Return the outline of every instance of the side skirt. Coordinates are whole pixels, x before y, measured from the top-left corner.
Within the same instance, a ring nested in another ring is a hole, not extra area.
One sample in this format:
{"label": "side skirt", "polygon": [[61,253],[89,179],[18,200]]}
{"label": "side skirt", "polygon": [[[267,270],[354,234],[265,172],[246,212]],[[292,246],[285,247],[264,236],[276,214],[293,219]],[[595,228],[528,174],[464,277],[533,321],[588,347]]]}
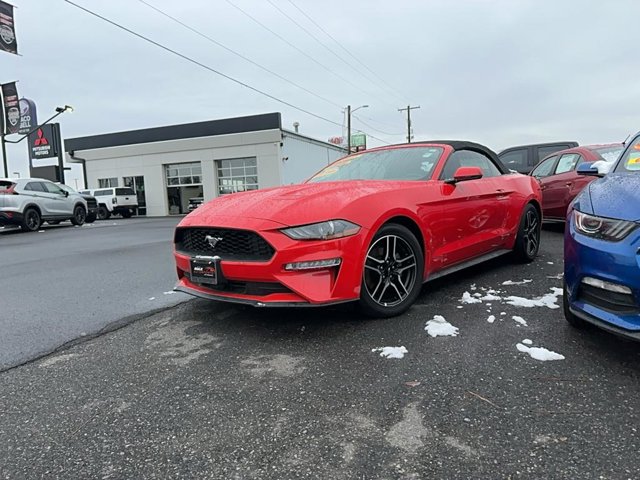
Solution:
{"label": "side skirt", "polygon": [[437,272],[432,274],[426,279],[424,283],[425,283],[450,274],[487,261],[501,256],[507,254],[511,252],[511,250],[505,249],[501,249],[464,262],[460,263]]}

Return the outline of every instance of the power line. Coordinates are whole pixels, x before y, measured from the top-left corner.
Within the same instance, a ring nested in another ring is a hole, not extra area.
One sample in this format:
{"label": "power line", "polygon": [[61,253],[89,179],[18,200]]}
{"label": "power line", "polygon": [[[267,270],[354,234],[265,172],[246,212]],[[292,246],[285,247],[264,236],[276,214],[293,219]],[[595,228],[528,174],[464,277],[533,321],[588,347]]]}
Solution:
{"label": "power line", "polygon": [[267,26],[240,7],[236,5],[230,0],[226,0],[226,2],[266,30],[268,31],[285,43],[330,73],[358,90],[359,92],[364,93],[360,87],[348,79],[337,73],[307,53]]}
{"label": "power line", "polygon": [[390,85],[381,77],[364,63],[357,57],[353,54],[337,40],[330,34],[309,15],[298,6],[291,0],[286,0],[303,15],[328,37],[332,40],[343,50],[356,61],[377,78],[385,85],[389,88],[391,92],[399,99],[406,101],[406,97],[405,99],[400,92]]}
{"label": "power line", "polygon": [[62,0],[67,3],[124,31],[175,55],[194,64],[199,66],[233,82],[285,105],[319,119],[341,127],[340,123],[331,120],[314,113],[274,96],[248,84],[236,79],[217,70],[190,57],[170,48],[107,18],[82,6],[77,4],[70,0]]}
{"label": "power line", "polygon": [[402,132],[398,133],[392,133],[377,129],[377,128],[372,126],[363,120],[360,116],[354,115],[352,115],[353,117],[358,119],[358,120],[369,128],[377,132],[385,135],[394,136],[402,135]]}
{"label": "power line", "polygon": [[[342,127],[342,124],[329,119],[274,96],[235,78],[225,74],[184,54],[170,48],[120,24],[87,8],[77,4],[70,0],[62,0],[65,2],[93,16],[126,32],[185,60],[255,92],[308,115],[336,126]],[[369,134],[369,136],[385,144],[390,144],[388,142]]]}
{"label": "power line", "polygon": [[302,86],[256,62],[236,51],[219,42],[213,38],[207,35],[176,18],[157,7],[144,0],[138,0],[138,1],[159,13],[209,41],[257,67],[298,88],[330,104],[339,108],[342,108],[342,106]]}
{"label": "power line", "polygon": [[[350,63],[338,54],[332,49],[318,38],[306,28],[289,15],[271,0],[266,0],[269,4],[279,12],[286,18],[294,24],[324,48],[345,64],[355,72],[371,83],[376,86],[368,77],[363,74]],[[387,102],[379,96],[378,98],[392,107],[392,104]],[[374,95],[368,92],[364,92],[369,95],[374,96]]]}

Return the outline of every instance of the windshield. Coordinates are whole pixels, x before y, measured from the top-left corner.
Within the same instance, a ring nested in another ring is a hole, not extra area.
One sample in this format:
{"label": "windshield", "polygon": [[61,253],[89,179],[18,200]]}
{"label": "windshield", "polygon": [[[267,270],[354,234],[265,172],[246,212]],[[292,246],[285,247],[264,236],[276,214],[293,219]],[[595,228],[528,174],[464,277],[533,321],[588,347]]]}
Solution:
{"label": "windshield", "polygon": [[331,164],[307,181],[310,183],[333,181],[358,180],[426,180],[430,178],[434,168],[443,153],[442,147],[407,147],[401,148],[381,150],[352,155],[339,160]]}
{"label": "windshield", "polygon": [[613,146],[595,148],[592,150],[599,155],[606,161],[611,162],[615,162],[619,157],[624,148],[623,145],[617,145]]}
{"label": "windshield", "polygon": [[135,193],[133,189],[131,188],[116,188],[115,193],[115,195],[135,195]]}
{"label": "windshield", "polygon": [[623,156],[618,163],[614,171],[617,172],[633,172],[637,173],[640,172],[640,137],[637,137],[632,145],[626,151]]}

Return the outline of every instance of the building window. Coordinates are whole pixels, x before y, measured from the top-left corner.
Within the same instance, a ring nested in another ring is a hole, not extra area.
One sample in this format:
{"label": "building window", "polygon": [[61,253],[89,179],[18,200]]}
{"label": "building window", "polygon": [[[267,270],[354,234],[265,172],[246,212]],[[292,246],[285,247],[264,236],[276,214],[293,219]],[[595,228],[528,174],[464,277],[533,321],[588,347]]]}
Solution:
{"label": "building window", "polygon": [[169,210],[169,215],[189,213],[192,209],[191,206],[201,204],[203,199],[202,171],[200,162],[165,165],[166,186]]}
{"label": "building window", "polygon": [[115,178],[106,178],[98,179],[98,186],[99,188],[118,187],[118,179],[114,177]]}
{"label": "building window", "polygon": [[201,170],[200,162],[195,162],[189,163],[167,165],[165,166],[167,186],[178,186],[200,184],[202,183]]}
{"label": "building window", "polygon": [[246,158],[224,160],[217,160],[218,191],[219,195],[258,189],[257,162],[256,157]]}

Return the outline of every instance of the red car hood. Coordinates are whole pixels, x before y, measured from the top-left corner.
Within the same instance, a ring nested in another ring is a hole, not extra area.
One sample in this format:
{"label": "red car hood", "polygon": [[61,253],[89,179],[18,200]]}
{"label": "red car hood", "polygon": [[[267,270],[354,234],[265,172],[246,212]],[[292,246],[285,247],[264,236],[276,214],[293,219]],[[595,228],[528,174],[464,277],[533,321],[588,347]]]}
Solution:
{"label": "red car hood", "polygon": [[406,186],[406,182],[374,181],[361,181],[327,182],[305,184],[258,190],[221,196],[201,206],[188,215],[182,222],[190,225],[215,223],[215,217],[255,219],[266,220],[287,226],[307,224],[341,217],[345,209],[355,201],[371,195],[397,190],[402,185]]}

